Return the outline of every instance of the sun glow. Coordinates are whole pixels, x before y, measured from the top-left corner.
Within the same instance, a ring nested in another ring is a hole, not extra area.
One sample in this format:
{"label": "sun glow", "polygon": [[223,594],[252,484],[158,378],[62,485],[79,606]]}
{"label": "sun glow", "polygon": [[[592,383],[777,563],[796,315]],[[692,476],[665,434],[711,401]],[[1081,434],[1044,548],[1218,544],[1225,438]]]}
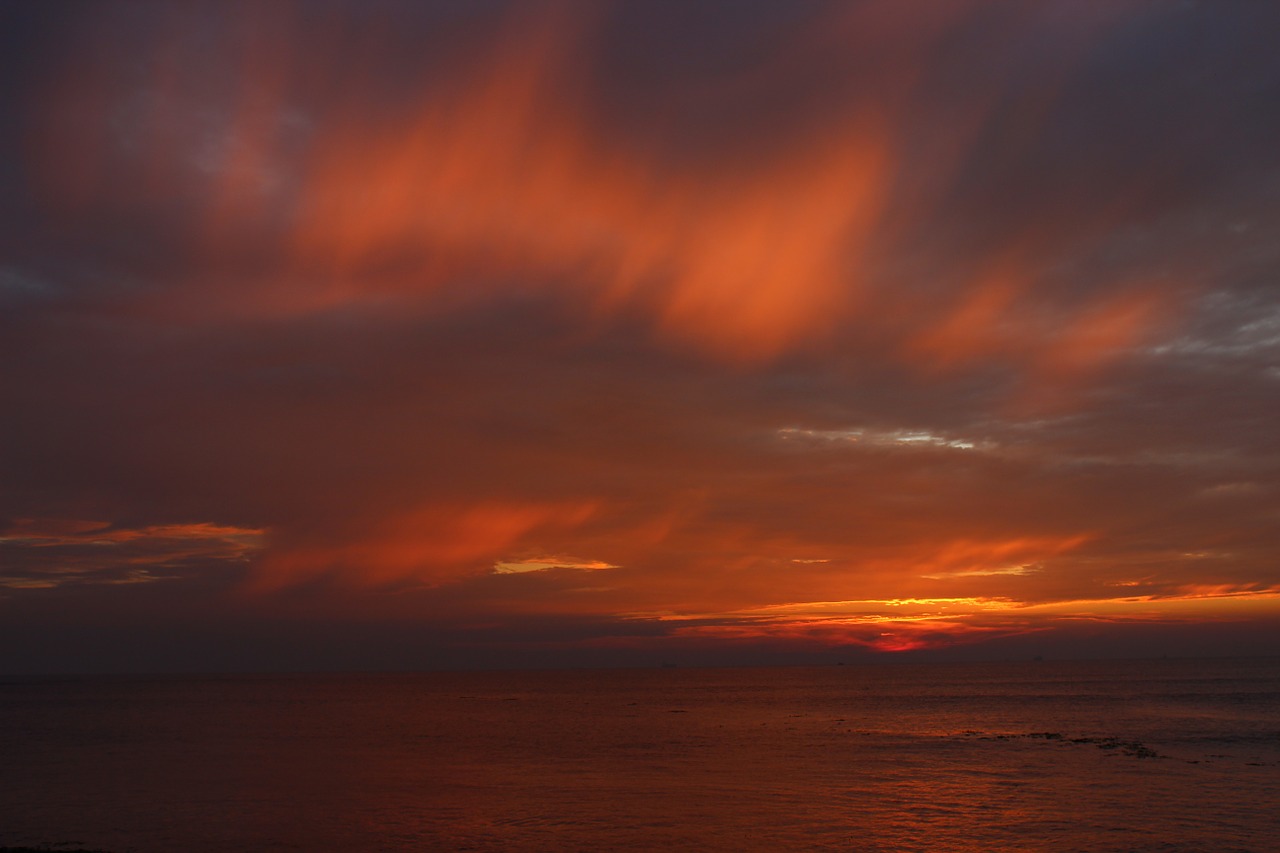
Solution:
{"label": "sun glow", "polygon": [[1232,52],[1258,10],[1131,2],[735,4],[444,2],[34,4],[14,19],[12,117],[0,134],[17,189],[0,198],[8,249],[0,262],[0,400],[0,624],[185,620],[197,626],[279,618],[313,626],[415,626],[431,649],[584,648],[593,643],[912,651],[975,643],[1019,650],[1044,631],[1094,650],[1138,624],[1164,637],[1187,625],[1243,647],[1277,621],[1276,351],[1280,312],[1274,288],[1276,208],[1264,177],[1280,168],[1258,95],[1280,76],[1268,45]]}

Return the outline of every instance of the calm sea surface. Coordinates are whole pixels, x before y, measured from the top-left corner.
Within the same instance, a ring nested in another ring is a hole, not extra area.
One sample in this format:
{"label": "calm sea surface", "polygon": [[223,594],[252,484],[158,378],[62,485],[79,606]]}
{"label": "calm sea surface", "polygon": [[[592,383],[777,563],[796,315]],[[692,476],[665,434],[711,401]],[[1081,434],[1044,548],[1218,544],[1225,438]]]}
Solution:
{"label": "calm sea surface", "polygon": [[390,675],[0,679],[0,845],[72,842],[116,851],[461,850],[841,849],[875,851],[1105,850],[1176,851],[1280,851],[1280,659],[744,669],[678,669]]}

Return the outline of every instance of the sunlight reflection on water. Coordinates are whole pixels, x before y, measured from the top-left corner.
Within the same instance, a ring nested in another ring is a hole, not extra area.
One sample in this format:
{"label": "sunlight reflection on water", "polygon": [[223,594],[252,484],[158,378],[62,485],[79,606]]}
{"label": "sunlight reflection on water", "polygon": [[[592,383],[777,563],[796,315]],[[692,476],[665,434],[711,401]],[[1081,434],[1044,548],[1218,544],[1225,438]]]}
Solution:
{"label": "sunlight reflection on water", "polygon": [[0,682],[0,843],[76,842],[121,851],[459,849],[484,850],[693,849],[1022,850],[1267,850],[1280,831],[1280,660],[1060,663],[706,670],[638,670],[330,676],[28,680]]}

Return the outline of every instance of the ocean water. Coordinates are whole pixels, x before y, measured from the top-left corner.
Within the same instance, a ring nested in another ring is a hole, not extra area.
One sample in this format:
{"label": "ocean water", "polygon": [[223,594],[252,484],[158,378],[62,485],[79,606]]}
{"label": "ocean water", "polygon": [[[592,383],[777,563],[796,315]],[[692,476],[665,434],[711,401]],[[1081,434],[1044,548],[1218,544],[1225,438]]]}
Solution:
{"label": "ocean water", "polygon": [[1047,851],[1280,851],[1280,659],[1249,660],[850,666],[817,668],[603,670],[365,675],[0,679],[0,846],[71,843],[117,851],[682,850]]}

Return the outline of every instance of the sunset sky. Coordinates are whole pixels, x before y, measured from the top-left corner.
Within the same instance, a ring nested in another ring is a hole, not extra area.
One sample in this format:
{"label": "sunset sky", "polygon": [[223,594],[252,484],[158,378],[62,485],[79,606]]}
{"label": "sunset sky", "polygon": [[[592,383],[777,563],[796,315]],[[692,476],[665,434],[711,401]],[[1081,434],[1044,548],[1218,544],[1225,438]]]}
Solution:
{"label": "sunset sky", "polygon": [[0,12],[0,672],[396,668],[1280,653],[1280,4],[1181,0],[843,0],[839,2],[311,2],[8,2]]}

